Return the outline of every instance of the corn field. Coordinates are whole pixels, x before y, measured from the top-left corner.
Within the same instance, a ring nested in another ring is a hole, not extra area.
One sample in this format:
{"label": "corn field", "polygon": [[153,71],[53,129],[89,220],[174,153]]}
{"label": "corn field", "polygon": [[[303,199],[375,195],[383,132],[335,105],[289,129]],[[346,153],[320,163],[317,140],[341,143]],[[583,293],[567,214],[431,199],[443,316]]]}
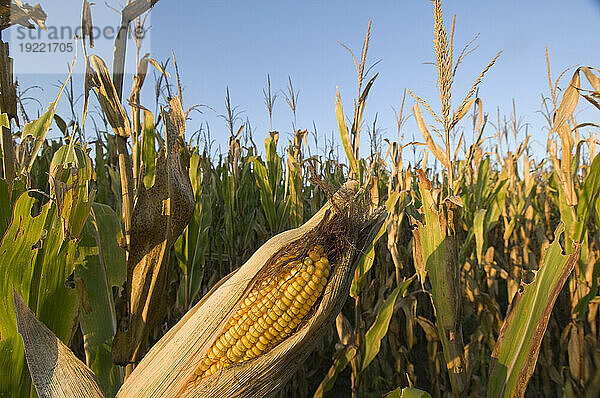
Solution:
{"label": "corn field", "polygon": [[[34,121],[25,113],[18,95],[8,43],[0,41],[0,121],[3,141],[0,162],[0,397],[272,396],[277,397],[600,397],[599,279],[600,275],[600,162],[595,120],[576,121],[576,110],[585,102],[600,110],[600,71],[587,65],[556,74],[547,51],[547,82],[543,110],[547,129],[533,133],[522,127],[516,108],[507,116],[485,112],[494,107],[478,96],[479,84],[502,63],[500,53],[483,67],[467,93],[452,92],[455,73],[468,51],[454,52],[453,29],[447,33],[440,0],[433,3],[433,39],[439,100],[419,97],[419,87],[407,87],[397,117],[397,140],[384,139],[363,118],[363,111],[379,75],[370,73],[368,54],[370,23],[360,53],[352,56],[358,77],[353,110],[343,109],[340,92],[331,102],[340,134],[320,150],[309,139],[318,132],[298,126],[290,139],[273,130],[258,144],[226,94],[224,119],[230,147],[221,154],[213,149],[210,129],[185,134],[193,97],[184,101],[175,55],[167,63],[141,56],[130,88],[122,77],[126,50],[140,44],[128,42],[126,33],[117,35],[112,67],[85,45],[89,30],[79,39],[86,71],[82,105],[64,93],[72,82],[69,74],[53,100]],[[0,10],[1,30],[16,24],[43,24],[46,12],[15,0]],[[151,10],[158,0],[128,1],[121,14],[124,32]],[[538,160],[530,147],[531,134],[547,138],[546,155]],[[90,123],[87,108],[96,101],[102,110],[100,123]],[[271,119],[275,97],[268,79],[264,100]],[[69,102],[77,117],[58,115],[58,102]],[[142,97],[143,84],[156,84],[157,98]],[[90,2],[83,0],[82,25],[91,24]],[[359,147],[361,134],[369,134],[370,148]],[[295,112],[294,89],[290,79],[289,107]],[[49,139],[49,130],[60,131],[59,139]]]}

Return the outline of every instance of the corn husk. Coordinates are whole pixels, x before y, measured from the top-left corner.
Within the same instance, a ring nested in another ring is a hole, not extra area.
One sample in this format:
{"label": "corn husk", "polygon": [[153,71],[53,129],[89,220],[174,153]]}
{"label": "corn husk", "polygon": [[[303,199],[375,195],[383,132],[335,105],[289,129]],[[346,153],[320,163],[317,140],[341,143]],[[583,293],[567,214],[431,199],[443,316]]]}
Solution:
{"label": "corn husk", "polygon": [[104,397],[97,379],[91,369],[78,359],[69,348],[58,339],[54,333],[38,320],[18,293],[13,288],[14,305],[18,330],[22,337],[28,366],[34,386],[39,397],[74,397],[89,398]]}
{"label": "corn husk", "polygon": [[[301,227],[281,233],[267,241],[241,268],[224,278],[195,306],[155,345],[138,365],[119,391],[116,397],[218,397],[253,396],[268,397],[276,393],[303,363],[321,337],[327,324],[332,323],[346,300],[359,255],[370,242],[385,219],[385,210],[381,209],[366,217],[358,199],[358,182],[350,181],[345,184],[322,209]],[[212,375],[195,381],[194,373],[215,340],[221,334],[225,323],[247,293],[261,271],[272,258],[320,228],[335,214],[345,213],[352,221],[345,237],[340,237],[334,262],[331,275],[320,301],[295,332],[273,349],[254,359],[224,368]]]}
{"label": "corn husk", "polygon": [[[135,369],[118,392],[116,397],[271,397],[280,389],[302,364],[323,335],[325,326],[333,322],[347,298],[358,260],[384,222],[386,216],[385,207],[366,215],[360,196],[357,182],[351,181],[346,183],[320,211],[301,227],[281,233],[268,241],[240,268],[224,278],[195,306],[152,348]],[[281,253],[290,247],[296,251],[300,245],[312,244],[308,238],[318,236],[328,231],[322,227],[330,228],[335,244],[331,275],[320,299],[295,332],[269,351],[258,357],[220,370],[210,376],[197,380],[194,373],[207,351],[221,334],[224,325],[256,281]],[[94,373],[74,355],[46,326],[39,322],[22,301],[15,298],[15,306],[19,331],[23,337],[28,364],[33,381],[39,394],[44,397],[103,397]],[[344,215],[341,220],[350,222],[338,230],[334,224],[340,220],[336,215]]]}

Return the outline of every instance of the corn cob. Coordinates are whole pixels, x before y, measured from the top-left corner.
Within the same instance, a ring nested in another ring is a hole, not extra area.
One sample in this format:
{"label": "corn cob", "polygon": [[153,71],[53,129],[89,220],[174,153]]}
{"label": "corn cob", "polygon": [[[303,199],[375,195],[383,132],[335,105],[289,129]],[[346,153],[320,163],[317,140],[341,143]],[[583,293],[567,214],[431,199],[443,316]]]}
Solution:
{"label": "corn cob", "polygon": [[[266,280],[254,287],[225,326],[223,332],[210,348],[195,373],[197,378],[206,377],[227,366],[254,358],[268,351],[292,334],[320,296],[327,282],[331,267],[322,246],[317,245],[310,250],[305,258],[292,261],[289,268],[280,275]],[[284,257],[279,260],[280,264],[290,258]]]}

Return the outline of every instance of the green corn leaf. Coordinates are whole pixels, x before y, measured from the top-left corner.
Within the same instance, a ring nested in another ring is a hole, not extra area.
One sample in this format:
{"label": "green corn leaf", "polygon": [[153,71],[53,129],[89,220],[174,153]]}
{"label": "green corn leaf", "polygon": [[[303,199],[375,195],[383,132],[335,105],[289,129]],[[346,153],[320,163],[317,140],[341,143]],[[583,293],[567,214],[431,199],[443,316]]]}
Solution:
{"label": "green corn leaf", "polygon": [[476,242],[476,250],[477,260],[479,264],[481,264],[483,255],[485,233],[484,228],[484,224],[486,212],[486,209],[481,209],[476,212],[473,224],[475,240]]}
{"label": "green corn leaf", "polygon": [[490,161],[489,157],[482,160],[478,168],[478,176],[477,181],[475,187],[475,203],[478,208],[486,206],[482,204],[482,198],[486,197],[485,192],[486,188],[489,189],[490,165]]}
{"label": "green corn leaf", "polygon": [[275,232],[278,225],[278,213],[276,210],[273,196],[273,192],[269,180],[267,170],[261,159],[257,157],[252,157],[251,160],[254,167],[255,180],[259,190],[261,204],[271,231]]}
{"label": "green corn leaf", "polygon": [[268,171],[269,179],[270,186],[275,188],[282,183],[282,164],[281,157],[277,154],[276,149],[279,133],[277,132],[270,132],[269,137],[265,139],[266,165]]}
{"label": "green corn leaf", "polygon": [[510,310],[501,329],[496,346],[492,355],[492,362],[488,387],[488,397],[492,398],[503,397],[523,397],[529,380],[534,371],[541,344],[554,304],[559,293],[578,260],[579,256],[580,246],[565,238],[565,246],[574,246],[570,255],[562,255],[563,250],[559,242],[559,238],[565,231],[565,227],[562,222],[555,231],[553,242],[545,252],[542,259],[542,263],[533,282],[529,284],[513,298]]}
{"label": "green corn leaf", "polygon": [[144,171],[143,182],[146,189],[150,189],[154,185],[156,161],[155,140],[154,118],[151,112],[145,109],[144,109],[143,114],[142,151],[141,156],[144,167]]}
{"label": "green corn leaf", "polygon": [[420,179],[419,188],[422,204],[420,211],[423,215],[422,221],[416,220],[412,221],[418,226],[413,231],[413,253],[416,269],[421,283],[425,283],[425,276],[428,275],[431,286],[431,295],[436,317],[436,322],[442,345],[444,357],[451,382],[454,395],[461,395],[466,387],[466,375],[463,357],[464,350],[460,320],[461,306],[462,306],[457,249],[456,244],[456,236],[448,233],[454,205],[444,201],[440,204],[438,209],[434,199],[432,185],[422,170],[418,170]]}
{"label": "green corn leaf", "polygon": [[203,176],[203,163],[197,150],[193,150],[190,158],[189,175],[195,199],[195,209],[192,217],[184,233],[178,239],[175,245],[175,253],[184,276],[179,292],[181,301],[187,309],[192,306],[196,296],[200,291],[204,275],[205,254],[208,249],[212,217],[213,200],[209,190],[204,191],[202,186]]}
{"label": "green corn leaf", "polygon": [[[384,223],[376,235],[372,242],[367,248],[364,255],[361,258],[357,266],[358,277],[353,279],[349,294],[353,297],[357,297],[360,291],[361,286],[365,276],[372,267],[375,257],[375,245],[386,230],[386,224]],[[391,213],[391,209],[394,207],[400,196],[399,192],[393,192],[387,200],[385,206],[389,213]]]}
{"label": "green corn leaf", "polygon": [[109,396],[114,396],[122,382],[119,369],[113,364],[110,350],[112,339],[116,331],[116,317],[112,291],[115,286],[120,288],[125,280],[125,253],[118,243],[122,236],[121,225],[115,212],[107,205],[95,203],[90,217],[84,227],[78,247],[78,256],[76,270],[76,282],[83,298],[84,305],[80,314],[80,323],[85,343],[86,364],[91,368],[97,377],[104,392]]}
{"label": "green corn leaf", "polygon": [[70,80],[74,64],[70,70],[69,76],[61,87],[55,101],[51,102],[48,107],[46,112],[37,119],[26,124],[23,129],[21,137],[21,142],[27,142],[30,136],[34,141],[31,151],[27,152],[21,164],[21,173],[30,171],[36,158],[37,154],[45,141],[52,122],[54,119],[54,115],[57,104],[69,80]]}
{"label": "green corn leaf", "polygon": [[12,291],[13,287],[23,298],[27,306],[33,310],[38,319],[44,323],[62,341],[70,341],[75,328],[80,301],[71,276],[73,272],[78,239],[77,226],[84,224],[87,217],[83,210],[87,207],[90,197],[89,193],[83,194],[83,186],[87,187],[89,175],[85,166],[90,161],[86,154],[78,148],[76,149],[87,158],[79,160],[84,167],[71,167],[66,183],[60,180],[60,172],[56,174],[57,180],[62,186],[62,202],[53,199],[41,206],[31,192],[20,195],[15,201],[11,222],[0,244],[0,252],[4,256],[0,268],[0,336],[0,368],[7,370],[0,373],[0,396],[29,397],[30,379],[25,366],[23,344],[17,333]]}
{"label": "green corn leaf", "polygon": [[578,193],[577,220],[574,226],[573,239],[580,242],[582,239],[586,223],[587,223],[591,213],[594,212],[595,206],[598,206],[598,195],[600,191],[600,155],[597,155],[591,164],[589,172],[584,181]]}
{"label": "green corn leaf", "polygon": [[4,235],[10,221],[12,207],[11,205],[9,187],[6,181],[0,178],[0,203],[3,205],[0,205],[0,237]]}
{"label": "green corn leaf", "polygon": [[424,391],[411,387],[407,387],[403,388],[399,387],[398,388],[384,395],[384,398],[431,398],[430,394]]}
{"label": "green corn leaf", "polygon": [[66,233],[70,236],[78,236],[83,228],[95,197],[95,189],[90,188],[89,183],[93,176],[93,168],[90,159],[83,149],[73,145],[73,140],[70,145],[63,146],[55,152],[50,165],[50,185],[52,194],[56,202],[60,214],[63,220]]}
{"label": "green corn leaf", "polygon": [[384,302],[381,308],[378,312],[375,320],[373,324],[366,333],[363,347],[364,351],[361,356],[361,371],[365,370],[367,366],[371,363],[378,353],[380,349],[381,341],[387,333],[390,321],[394,311],[394,307],[398,297],[402,296],[415,278],[415,275],[396,287]]}
{"label": "green corn leaf", "polygon": [[592,284],[588,293],[578,302],[572,312],[578,314],[579,319],[583,319],[588,307],[589,303],[594,297],[598,295],[598,278],[600,278],[600,258],[594,262],[592,272],[592,276],[591,278]]}
{"label": "green corn leaf", "polygon": [[0,330],[2,338],[0,342],[0,366],[3,370],[0,374],[0,396],[29,397],[30,379],[25,366],[23,345],[17,331],[12,301],[12,287],[20,292],[26,302],[30,301],[30,296],[35,296],[32,291],[31,286],[34,279],[34,264],[40,248],[32,249],[47,233],[44,227],[48,216],[49,204],[44,205],[36,217],[31,217],[31,211],[37,200],[27,194],[23,194],[16,200],[13,210],[13,218],[0,244],[0,253],[3,253],[3,262],[1,267],[0,290],[1,297],[0,306]]}
{"label": "green corn leaf", "polygon": [[319,385],[314,395],[314,398],[323,398],[326,392],[332,389],[339,374],[345,369],[356,353],[356,347],[352,346],[348,346],[336,352],[334,356],[334,361],[328,372]]}
{"label": "green corn leaf", "polygon": [[350,164],[350,168],[356,178],[359,176],[359,171],[357,161],[355,157],[350,136],[345,122],[339,91],[337,91],[335,103],[336,107],[336,116],[338,124],[341,140],[347,157]]}

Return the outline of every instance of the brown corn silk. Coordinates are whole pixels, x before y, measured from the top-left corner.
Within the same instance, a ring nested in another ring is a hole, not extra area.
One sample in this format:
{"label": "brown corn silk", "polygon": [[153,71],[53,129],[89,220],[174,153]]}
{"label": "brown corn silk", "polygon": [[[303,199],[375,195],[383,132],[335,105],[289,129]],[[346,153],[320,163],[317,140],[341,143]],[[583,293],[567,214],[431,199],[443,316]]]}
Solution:
{"label": "brown corn silk", "polygon": [[[348,181],[323,208],[301,227],[278,234],[262,245],[243,266],[224,278],[169,331],[149,352],[126,381],[116,397],[144,396],[149,397],[198,397],[271,396],[276,393],[302,364],[324,332],[324,326],[334,320],[346,300],[359,256],[372,239],[386,217],[385,208],[365,216],[364,201],[359,200],[359,187],[357,181]],[[277,344],[273,343],[258,356],[225,365],[206,376],[201,370],[203,361],[223,334],[227,333],[230,322],[247,298],[266,281],[276,280],[295,266],[297,259],[304,259],[319,244],[332,264],[328,280],[309,311],[294,329]]]}

